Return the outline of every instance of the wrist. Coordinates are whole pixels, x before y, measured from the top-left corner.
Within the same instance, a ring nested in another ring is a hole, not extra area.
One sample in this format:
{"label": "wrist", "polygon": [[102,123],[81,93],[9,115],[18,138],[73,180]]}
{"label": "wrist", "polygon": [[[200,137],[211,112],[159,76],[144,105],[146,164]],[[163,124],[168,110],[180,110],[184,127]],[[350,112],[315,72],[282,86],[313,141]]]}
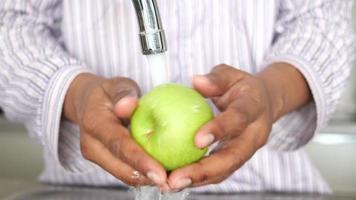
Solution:
{"label": "wrist", "polygon": [[278,120],[280,117],[305,105],[312,99],[312,96],[308,85],[303,75],[299,72],[297,68],[287,63],[273,63],[267,67],[256,76],[263,81],[269,94],[272,108],[273,116],[274,121]]}
{"label": "wrist", "polygon": [[267,96],[270,98],[268,100],[270,104],[272,114],[273,122],[277,121],[283,114],[284,112],[285,99],[283,93],[282,85],[275,80],[276,79],[275,74],[276,73],[269,69],[261,72],[262,73],[257,74],[257,77],[262,81],[265,88],[267,92]]}
{"label": "wrist", "polygon": [[63,114],[62,116],[66,119],[74,123],[78,124],[79,120],[79,116],[78,113],[80,113],[80,109],[85,99],[86,93],[89,92],[90,88],[94,85],[103,80],[104,79],[100,77],[93,74],[87,73],[82,73],[77,76],[72,82],[67,91],[66,96],[64,102],[63,110]]}

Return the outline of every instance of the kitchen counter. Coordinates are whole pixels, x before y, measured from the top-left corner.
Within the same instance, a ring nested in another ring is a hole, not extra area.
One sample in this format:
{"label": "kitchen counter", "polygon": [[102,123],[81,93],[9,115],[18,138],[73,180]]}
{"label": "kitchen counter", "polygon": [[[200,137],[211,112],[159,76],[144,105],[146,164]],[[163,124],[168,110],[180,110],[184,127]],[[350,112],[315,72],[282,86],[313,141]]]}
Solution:
{"label": "kitchen counter", "polygon": [[[0,199],[9,200],[51,200],[55,199],[62,200],[103,200],[133,200],[135,195],[131,192],[121,188],[96,188],[74,187],[55,186],[47,185],[42,185],[36,182],[32,182],[17,180],[0,180]],[[356,197],[340,196],[329,196],[306,194],[293,194],[271,193],[246,193],[242,194],[233,194],[229,195],[217,194],[192,194],[188,196],[188,200],[213,200],[217,199],[224,200],[301,200],[356,200]]]}
{"label": "kitchen counter", "polygon": [[[29,139],[25,129],[21,126],[5,121],[0,115],[0,200],[4,199],[8,200],[55,199],[65,200],[84,199],[88,200],[93,199],[103,200],[108,199],[133,199],[132,194],[118,189],[74,188],[47,186],[39,184],[35,180],[38,175],[42,170],[43,166],[43,162],[41,158],[41,148],[37,143]],[[311,159],[320,170],[323,175],[338,196],[319,196],[283,194],[243,194],[226,196],[218,196],[222,200],[237,199],[246,200],[255,199],[272,200],[276,199],[281,200],[287,199],[288,200],[330,199],[343,200],[356,199],[356,173],[354,169],[356,165],[356,122],[333,122],[327,127],[315,136],[313,140],[306,148]],[[190,200],[209,199],[217,199],[217,196],[198,196],[194,195],[189,198]],[[17,149],[21,146],[21,152]]]}

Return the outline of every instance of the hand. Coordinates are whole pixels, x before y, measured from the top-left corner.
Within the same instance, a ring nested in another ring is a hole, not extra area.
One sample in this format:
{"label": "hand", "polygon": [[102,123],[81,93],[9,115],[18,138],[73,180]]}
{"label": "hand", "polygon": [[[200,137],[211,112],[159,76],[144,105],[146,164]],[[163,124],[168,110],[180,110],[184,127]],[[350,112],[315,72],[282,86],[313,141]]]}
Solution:
{"label": "hand", "polygon": [[138,186],[139,185],[157,185],[163,188],[167,188],[166,179],[166,173],[163,167],[156,161],[146,154],[144,150],[135,142],[131,139],[129,131],[125,126],[128,122],[132,113],[137,105],[137,98],[139,95],[139,88],[135,82],[126,78],[120,78],[106,79],[90,74],[81,74],[74,80],[69,89],[65,99],[64,108],[64,117],[73,122],[78,124],[80,128],[80,134],[81,152],[85,158],[95,163],[128,185]]}
{"label": "hand", "polygon": [[[195,76],[193,80],[193,84],[196,90],[206,97],[211,98],[214,103],[221,112],[217,117],[203,126],[197,133],[195,138],[195,142],[198,147],[202,148],[218,141],[218,147],[208,156],[196,163],[176,170],[171,173],[168,179],[169,186],[174,190],[178,190],[188,187],[193,187],[222,182],[244,164],[248,160],[252,157],[255,152],[265,144],[269,136],[273,122],[277,120],[280,116],[306,103],[311,98],[307,96],[309,91],[304,79],[301,75],[294,67],[285,64],[275,66],[255,76],[226,65],[220,65],[214,68],[211,73],[204,76]],[[297,94],[299,91],[304,93],[295,98],[299,100],[289,100],[289,104],[285,104],[285,91],[290,89]],[[294,80],[299,82],[295,85],[279,87],[283,82],[283,78],[287,81]],[[288,80],[288,76],[294,77]]]}

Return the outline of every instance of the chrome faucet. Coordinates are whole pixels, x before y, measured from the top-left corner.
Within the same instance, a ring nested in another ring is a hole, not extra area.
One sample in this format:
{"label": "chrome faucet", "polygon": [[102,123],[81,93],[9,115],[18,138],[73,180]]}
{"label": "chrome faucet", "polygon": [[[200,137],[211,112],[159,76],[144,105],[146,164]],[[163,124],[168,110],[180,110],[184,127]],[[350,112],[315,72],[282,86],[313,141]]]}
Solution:
{"label": "chrome faucet", "polygon": [[132,0],[135,8],[138,20],[139,30],[140,31],[139,35],[143,54],[148,55],[158,54],[167,51],[166,37],[162,25],[159,11],[158,6],[156,0]]}

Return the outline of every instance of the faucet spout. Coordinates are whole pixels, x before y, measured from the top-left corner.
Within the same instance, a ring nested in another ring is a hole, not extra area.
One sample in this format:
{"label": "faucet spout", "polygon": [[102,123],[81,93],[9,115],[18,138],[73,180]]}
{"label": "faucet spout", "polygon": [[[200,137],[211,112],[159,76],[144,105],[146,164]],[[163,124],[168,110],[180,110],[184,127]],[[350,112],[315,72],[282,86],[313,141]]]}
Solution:
{"label": "faucet spout", "polygon": [[161,19],[158,7],[156,0],[132,0],[134,5],[138,20],[139,30],[140,31],[139,35],[143,54],[148,55],[158,54],[167,51],[166,37],[164,31],[162,27]]}

